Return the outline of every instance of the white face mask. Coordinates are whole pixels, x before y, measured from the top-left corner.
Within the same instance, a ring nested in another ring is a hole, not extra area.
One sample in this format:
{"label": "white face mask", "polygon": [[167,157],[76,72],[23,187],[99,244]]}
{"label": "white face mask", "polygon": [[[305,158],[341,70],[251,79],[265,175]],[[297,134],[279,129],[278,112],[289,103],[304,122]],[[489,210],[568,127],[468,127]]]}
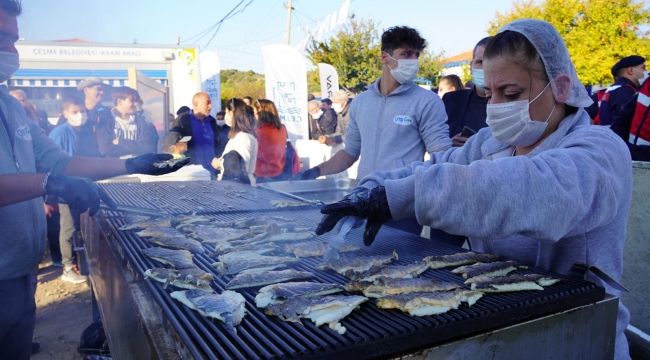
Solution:
{"label": "white face mask", "polygon": [[332,109],[337,113],[339,113],[343,110],[342,105],[341,103],[333,103],[332,105]]}
{"label": "white face mask", "polygon": [[484,90],[485,85],[484,78],[484,71],[485,70],[481,69],[472,68],[472,81],[476,86],[482,90]]}
{"label": "white face mask", "polygon": [[[641,71],[641,70],[637,69],[634,70],[639,71],[643,72],[642,73],[643,76],[640,78],[637,77],[638,80],[640,85],[644,84],[644,83],[648,78],[650,74],[650,72],[646,70]],[[636,75],[636,72],[635,73]]]}
{"label": "white face mask", "polygon": [[390,58],[397,61],[399,65],[394,69],[390,68],[390,65],[388,65],[391,74],[395,79],[398,83],[403,84],[413,81],[416,77],[418,73],[419,69],[419,59],[394,59],[389,53],[388,55]]}
{"label": "white face mask", "polygon": [[323,111],[321,110],[320,110],[315,114],[313,114],[311,115],[313,119],[318,119],[323,115]]}
{"label": "white face mask", "polygon": [[8,52],[0,51],[0,82],[4,82],[8,80],[20,67],[19,56],[17,53],[12,53]]}
{"label": "white face mask", "polygon": [[529,109],[529,105],[542,95],[551,83],[549,83],[532,101],[524,100],[498,104],[487,104],[487,118],[486,122],[495,138],[505,144],[517,146],[529,146],[537,142],[543,134],[547,126],[549,120],[554,111],[556,103],[545,122],[535,121],[530,118]]}
{"label": "white face mask", "polygon": [[219,125],[217,126],[222,126],[226,124],[226,121],[224,120],[218,120],[217,118],[216,123]]}
{"label": "white face mask", "polygon": [[75,127],[79,127],[83,125],[87,122],[87,113],[83,112],[84,113],[78,113],[73,115],[69,115],[68,120],[68,121],[70,125]]}

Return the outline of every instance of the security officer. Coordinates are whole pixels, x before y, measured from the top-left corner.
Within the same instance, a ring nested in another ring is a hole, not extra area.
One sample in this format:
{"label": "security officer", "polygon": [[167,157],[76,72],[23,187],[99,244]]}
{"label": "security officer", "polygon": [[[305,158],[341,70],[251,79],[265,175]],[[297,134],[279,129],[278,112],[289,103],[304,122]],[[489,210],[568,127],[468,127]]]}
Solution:
{"label": "security officer", "polygon": [[612,74],[615,79],[615,83],[607,89],[605,94],[601,100],[600,111],[600,123],[604,126],[611,126],[612,122],[623,108],[625,104],[629,102],[638,91],[640,84],[644,79],[646,67],[645,62],[645,58],[635,55],[623,58],[614,65],[612,69]]}

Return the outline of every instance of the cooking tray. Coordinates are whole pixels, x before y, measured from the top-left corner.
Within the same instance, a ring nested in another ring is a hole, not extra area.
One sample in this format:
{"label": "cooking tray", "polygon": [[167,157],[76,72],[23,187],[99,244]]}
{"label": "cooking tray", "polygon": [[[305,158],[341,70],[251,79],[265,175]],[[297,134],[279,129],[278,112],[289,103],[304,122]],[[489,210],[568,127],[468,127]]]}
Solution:
{"label": "cooking tray", "polygon": [[327,179],[312,180],[298,181],[288,181],[272,182],[259,184],[259,186],[282,193],[293,195],[309,200],[318,200],[327,203],[335,202],[340,200],[352,190],[358,183],[356,179],[342,178],[331,178]]}
{"label": "cooking tray", "polygon": [[[341,321],[348,331],[342,336],[325,326],[315,327],[309,320],[303,320],[301,324],[283,322],[277,317],[264,315],[263,310],[255,307],[254,298],[259,288],[237,289],[245,298],[247,314],[235,334],[228,332],[221,322],[208,320],[170,297],[169,292],[176,290],[171,285],[166,291],[159,282],[144,280],[164,313],[173,314],[174,319],[170,322],[182,336],[190,339],[186,345],[196,357],[232,359],[320,358],[359,359],[393,356],[413,349],[432,346],[602,300],[605,294],[604,289],[593,283],[531,268],[516,272],[548,274],[564,280],[544,290],[497,294],[487,294],[471,307],[463,304],[456,310],[436,316],[414,317],[397,310],[382,310],[377,308],[375,300],[369,300]],[[426,256],[450,254],[465,250],[452,247],[383,226],[371,248],[362,245],[362,228],[354,229],[348,236],[348,242],[361,247],[360,255],[390,254],[396,248],[399,255],[399,263],[404,264],[420,260]],[[144,270],[161,265],[141,254],[141,250],[151,246],[131,231],[122,232],[115,230],[125,222],[120,216],[106,218],[100,224],[107,238],[114,238],[118,247],[142,279]],[[310,271],[316,275],[313,281],[346,284],[348,279],[332,271],[317,271],[312,268],[322,260],[311,256],[290,267],[300,270]],[[246,216],[276,215],[293,218],[297,221],[315,225],[321,218],[319,211],[315,209],[307,211],[274,212],[249,212]],[[203,254],[194,256],[194,263],[203,270],[213,273],[216,280],[210,284],[220,294],[232,276],[219,277],[210,265],[214,260]],[[462,283],[462,277],[451,273],[451,268],[425,271],[423,277]],[[214,217],[221,221],[232,220],[243,216],[235,213],[223,214]],[[326,240],[332,233],[320,236],[316,240]]]}

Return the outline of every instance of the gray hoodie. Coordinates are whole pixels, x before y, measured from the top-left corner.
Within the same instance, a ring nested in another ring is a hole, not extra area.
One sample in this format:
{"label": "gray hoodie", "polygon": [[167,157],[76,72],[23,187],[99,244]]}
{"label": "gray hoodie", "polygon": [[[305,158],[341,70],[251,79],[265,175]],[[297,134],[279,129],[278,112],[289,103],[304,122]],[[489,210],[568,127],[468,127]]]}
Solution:
{"label": "gray hoodie", "polygon": [[357,96],[351,103],[349,122],[346,131],[345,152],[356,159],[360,157],[357,178],[361,178],[373,171],[385,171],[403,167],[412,162],[423,160],[425,151],[430,153],[447,150],[451,147],[444,103],[431,91],[426,90],[411,82],[401,85],[393,92],[387,96],[383,96],[379,90],[380,77],[376,82],[369,86],[368,90]]}
{"label": "gray hoodie", "polygon": [[[6,121],[8,128],[0,120],[0,175],[24,173],[62,173],[71,158],[64,150],[51,139],[47,137],[38,124],[27,117],[22,106],[18,101],[8,94],[6,87],[0,85],[0,109]],[[6,206],[0,208],[0,281],[16,278],[27,275],[36,267],[44,253],[46,238],[46,221],[43,204],[43,199],[39,197],[31,200]],[[13,150],[11,145],[13,141]]]}
{"label": "gray hoodie", "polygon": [[[576,114],[570,115],[560,122],[558,129],[543,141],[529,155],[510,157],[514,149],[494,139],[489,128],[482,129],[462,147],[435,154],[425,163],[414,163],[407,167],[389,172],[369,174],[359,185],[370,188],[381,184],[385,185],[391,213],[396,219],[415,215],[419,223],[451,233],[468,236],[473,250],[493,254],[531,266],[566,274],[573,263],[581,262],[597,266],[619,282],[622,272],[626,224],[632,196],[632,169],[629,151],[619,137],[609,129],[590,125],[590,117],[582,108]],[[629,358],[627,342],[623,333],[629,322],[629,311],[619,302],[616,345],[616,359]],[[591,275],[588,279],[606,288],[608,293],[620,296],[619,292]]]}

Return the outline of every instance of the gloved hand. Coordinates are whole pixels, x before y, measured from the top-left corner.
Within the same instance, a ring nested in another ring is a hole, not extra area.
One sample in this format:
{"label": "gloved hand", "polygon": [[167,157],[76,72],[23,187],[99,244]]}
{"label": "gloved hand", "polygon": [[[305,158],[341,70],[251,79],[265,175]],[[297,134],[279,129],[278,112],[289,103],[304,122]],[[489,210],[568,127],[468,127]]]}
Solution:
{"label": "gloved hand", "polygon": [[384,186],[379,186],[370,190],[366,188],[357,188],[353,193],[349,194],[342,200],[336,203],[326,205],[321,208],[321,213],[326,215],[316,229],[316,234],[321,235],[332,230],[338,221],[347,216],[352,216],[360,218],[367,218],[367,222],[363,237],[364,244],[369,247],[374,240],[379,230],[384,223],[392,218],[389,208]]}
{"label": "gloved hand", "polygon": [[91,216],[95,215],[99,209],[100,204],[100,200],[112,207],[116,209],[117,205],[104,190],[98,187],[92,180],[85,178],[73,177],[58,175],[49,175],[45,188],[45,196],[68,205],[72,214],[75,225],[75,229],[80,230],[80,225],[79,220],[80,214],[88,210]]}
{"label": "gloved hand", "polygon": [[320,169],[317,167],[313,167],[313,168],[303,171],[289,178],[290,181],[307,180],[313,180],[320,176]]}
{"label": "gloved hand", "polygon": [[126,160],[125,166],[128,174],[160,175],[171,173],[181,168],[189,162],[189,159],[180,159],[172,166],[168,166],[158,167],[153,164],[156,163],[161,163],[165,161],[172,160],[173,156],[170,154],[165,154],[147,153]]}

